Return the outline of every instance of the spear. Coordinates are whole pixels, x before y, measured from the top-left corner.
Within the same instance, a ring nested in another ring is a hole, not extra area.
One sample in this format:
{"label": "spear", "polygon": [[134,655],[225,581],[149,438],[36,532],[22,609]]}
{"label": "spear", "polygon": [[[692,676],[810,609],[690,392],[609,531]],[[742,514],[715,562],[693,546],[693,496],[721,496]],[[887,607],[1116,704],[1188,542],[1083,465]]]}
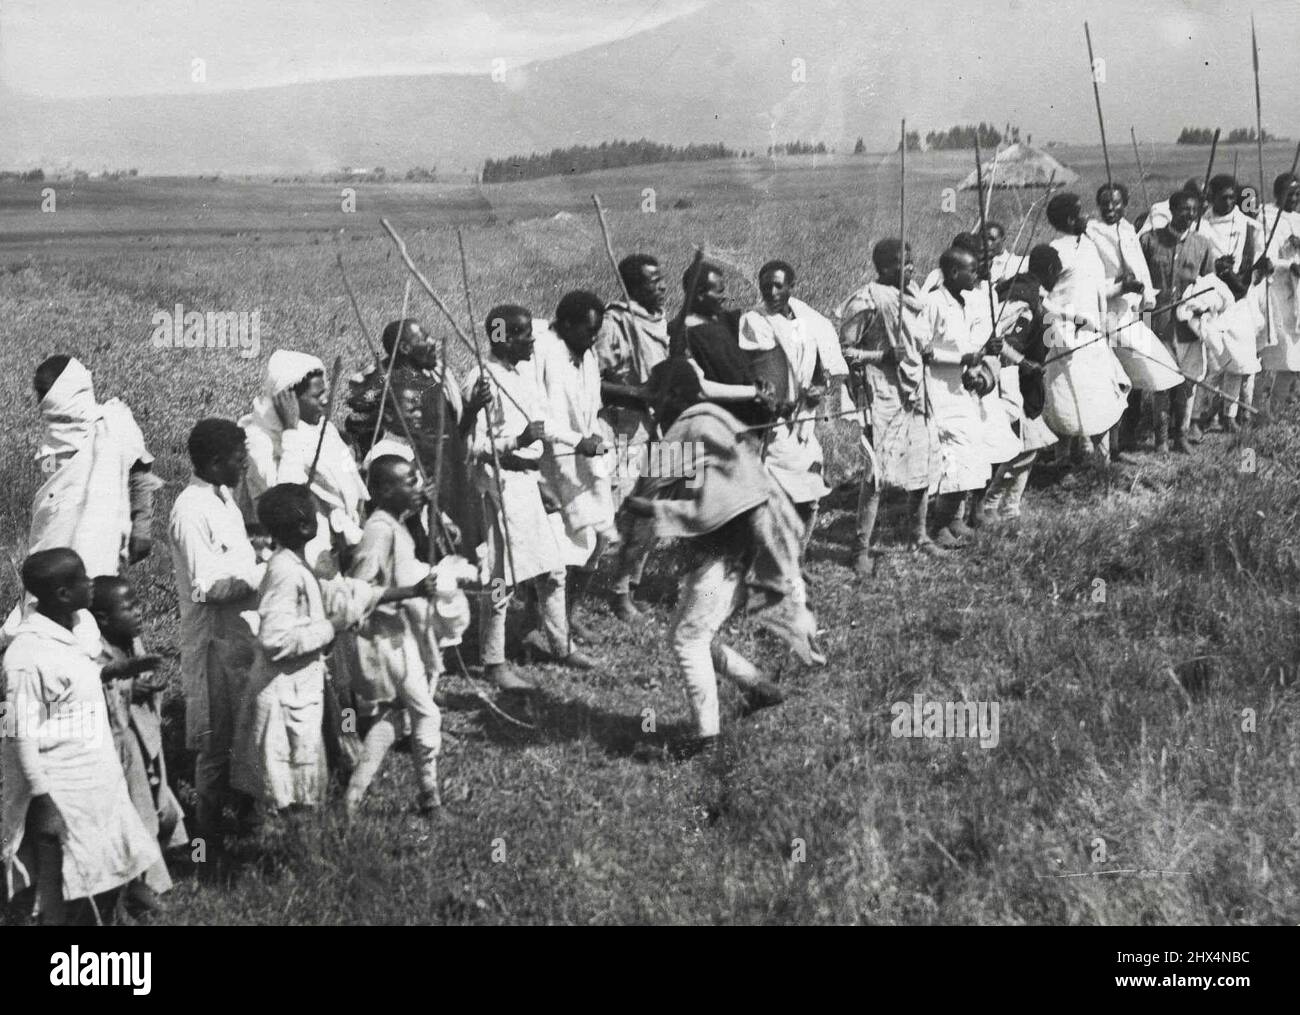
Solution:
{"label": "spear", "polygon": [[1113,186],[1112,176],[1105,130],[1097,76],[1089,25],[1085,20],[1085,34],[1087,46],[1091,79],[1098,119],[1106,171],[1108,188]]}
{"label": "spear", "polygon": [[[489,426],[488,431],[489,444],[493,466],[494,480],[501,506],[501,518],[506,561],[509,565],[510,574],[514,578],[515,572],[513,555],[510,545],[510,539],[504,494],[504,488],[498,451]],[[476,318],[473,307],[468,270],[462,231],[457,227],[457,238],[467,312],[470,323],[471,333],[475,339],[475,351],[481,378],[488,376],[479,349],[475,324]],[[446,376],[447,364],[445,358],[443,362],[444,382]],[[498,383],[497,388],[498,392],[503,391]],[[444,357],[445,355],[445,332],[444,334]]]}
{"label": "spear", "polygon": [[[632,302],[632,298],[622,274],[619,269],[602,204],[598,194],[592,193],[592,200],[596,210],[607,256],[629,309]],[[638,381],[646,376],[643,367],[639,345],[634,336],[630,346],[634,366],[637,372]]]}
{"label": "spear", "polygon": [[1200,226],[1208,196],[1209,184],[1213,170],[1218,141],[1221,133],[1220,128],[1216,128],[1212,140],[1211,149],[1204,182],[1202,189],[1202,197],[1198,204],[1198,215],[1196,225],[1193,232],[1199,231]]}
{"label": "spear", "polygon": [[[408,278],[405,285],[401,315],[399,319],[398,331],[394,341],[393,348],[385,373],[382,385],[380,403],[381,407],[387,399],[391,386],[391,381],[396,359],[400,348],[402,333],[405,328],[405,321],[408,313],[411,287],[411,283]],[[371,446],[377,443],[382,425],[382,409],[376,420],[371,440]]]}
{"label": "spear", "polygon": [[[986,268],[992,265],[988,249],[987,227],[983,204],[982,201],[979,206],[980,216],[980,236],[983,261]],[[996,329],[997,313],[994,300],[992,277],[990,272],[990,276],[986,281],[990,314],[990,327]],[[976,132],[975,141],[975,154],[977,173],[977,191],[982,185],[982,163],[978,132]],[[991,330],[990,340],[995,332]]]}
{"label": "spear", "polygon": [[1146,176],[1142,162],[1134,128],[1131,125],[1130,130],[1131,139],[1139,174],[1139,181],[1143,195],[1143,198],[1148,210],[1151,206],[1151,203],[1146,183]]}
{"label": "spear", "polygon": [[343,357],[341,353],[335,356],[329,381],[327,406],[325,415],[320,424],[320,433],[312,462],[307,474],[306,485],[310,486],[315,475],[322,452],[325,435],[337,398],[337,394],[343,370]]}
{"label": "spear", "polygon": [[[1259,172],[1259,201],[1261,221],[1263,216],[1263,204],[1266,192],[1264,186],[1265,177],[1262,146],[1263,141],[1259,54],[1254,17],[1252,13],[1251,20],[1252,62],[1253,70],[1256,119],[1256,142]],[[1271,321],[1270,276],[1266,275],[1264,279],[1265,287],[1265,299],[1266,335],[1269,342],[1273,341]],[[1268,252],[1266,245],[1264,255]],[[1281,217],[1279,208],[1279,221]]]}

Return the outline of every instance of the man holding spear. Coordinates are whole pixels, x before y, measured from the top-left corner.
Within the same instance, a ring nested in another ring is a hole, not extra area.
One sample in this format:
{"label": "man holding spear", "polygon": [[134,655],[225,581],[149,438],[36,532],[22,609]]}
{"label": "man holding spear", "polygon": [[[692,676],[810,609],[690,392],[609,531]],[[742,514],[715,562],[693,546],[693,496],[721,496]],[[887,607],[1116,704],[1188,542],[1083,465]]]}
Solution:
{"label": "man holding spear", "polygon": [[[615,506],[620,507],[635,487],[644,455],[627,450],[648,444],[657,434],[643,397],[643,388],[653,367],[668,357],[668,323],[664,311],[666,288],[658,260],[647,253],[634,253],[617,262],[617,274],[626,297],[608,304],[596,346],[604,407],[600,414],[610,442],[619,450],[614,486]],[[654,540],[651,527],[620,511],[618,518],[620,544],[612,591],[614,614],[622,620],[631,622],[642,616],[633,601],[633,589],[638,585]]]}
{"label": "man holding spear", "polygon": [[[489,312],[485,324],[491,348],[481,367],[472,369],[465,386],[471,391],[485,374],[502,394],[477,420],[469,448],[475,482],[483,498],[488,567],[492,576],[491,594],[480,601],[480,645],[485,676],[504,689],[529,689],[531,685],[514,674],[505,660],[506,619],[511,589],[526,581],[534,581],[542,627],[552,657],[579,669],[594,669],[594,660],[571,648],[565,604],[566,568],[564,554],[546,513],[539,482],[541,445],[555,443],[544,422],[548,414],[531,360],[534,348],[531,313],[518,305],[501,305]],[[500,461],[501,472],[494,474],[495,459]]]}

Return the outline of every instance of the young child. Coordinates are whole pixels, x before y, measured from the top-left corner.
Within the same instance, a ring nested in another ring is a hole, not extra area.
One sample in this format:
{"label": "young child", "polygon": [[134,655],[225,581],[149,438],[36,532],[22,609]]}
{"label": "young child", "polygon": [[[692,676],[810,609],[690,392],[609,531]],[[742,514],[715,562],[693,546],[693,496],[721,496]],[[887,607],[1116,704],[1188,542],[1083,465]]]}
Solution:
{"label": "young child", "polygon": [[365,737],[363,757],[350,778],[346,798],[348,814],[355,814],[398,734],[404,709],[411,723],[412,753],[420,788],[419,810],[429,815],[441,807],[436,766],[441,744],[441,717],[433,697],[442,668],[441,647],[458,644],[469,622],[469,606],[457,583],[476,579],[478,570],[458,555],[443,557],[432,570],[417,558],[415,544],[404,520],[423,507],[426,498],[411,463],[396,455],[383,455],[370,462],[368,477],[372,508],[350,572],[352,578],[389,590],[411,582],[426,590],[436,585],[437,597],[433,604],[415,598],[397,605],[392,598],[369,615],[356,634],[357,664],[352,682],[360,713],[375,718]]}
{"label": "young child", "polygon": [[[131,800],[144,825],[164,850],[185,845],[189,841],[179,804],[169,787],[163,753],[160,701],[167,682],[153,674],[110,678],[102,684],[108,708],[108,720]],[[135,593],[124,577],[104,576],[94,578],[91,610],[102,636],[98,662],[110,672],[114,665],[157,658],[147,655],[140,635],[142,624]],[[173,885],[165,863],[159,862],[128,887],[124,900],[129,912],[134,909],[152,912],[162,908],[156,896],[169,890]]]}
{"label": "young child", "polygon": [[34,914],[42,924],[66,925],[73,917],[68,901],[107,896],[90,904],[97,916],[112,905],[116,891],[162,861],[159,848],[133,807],[107,722],[101,679],[129,678],[157,667],[158,657],[141,656],[100,667],[88,646],[95,627],[89,612],[93,585],[78,554],[67,547],[36,551],[24,561],[21,574],[24,589],[38,601],[36,607],[23,621],[3,660],[7,712],[15,735],[3,737],[3,814],[0,850],[9,897],[29,887],[35,888]]}
{"label": "young child", "polygon": [[641,477],[649,497],[631,496],[625,504],[635,515],[653,518],[658,538],[688,538],[696,564],[684,579],[671,637],[673,649],[684,678],[697,735],[683,746],[682,754],[698,753],[716,743],[721,728],[715,666],[739,684],[751,708],[773,706],[784,700],[780,690],[733,648],[712,643],[732,614],[745,605],[750,589],[760,594],[761,606],[755,617],[790,646],[803,663],[825,663],[814,643],[817,622],[806,606],[806,593],[799,566],[803,529],[796,508],[759,459],[759,445],[735,417],[719,406],[704,401],[698,374],[688,362],[677,357],[659,364],[651,371],[651,398],[665,442],[701,442],[704,448],[702,475],[695,476],[689,488],[678,478]]}
{"label": "young child", "polygon": [[258,651],[249,682],[248,703],[243,721],[237,724],[232,776],[233,786],[279,811],[296,806],[314,807],[323,803],[328,780],[328,767],[322,728],[325,704],[326,655],[338,632],[360,622],[381,602],[434,594],[433,578],[412,587],[381,590],[368,583],[343,576],[318,580],[304,557],[305,548],[317,533],[317,512],[311,491],[301,484],[279,484],[260,496],[257,505],[258,518],[276,544],[259,591]]}

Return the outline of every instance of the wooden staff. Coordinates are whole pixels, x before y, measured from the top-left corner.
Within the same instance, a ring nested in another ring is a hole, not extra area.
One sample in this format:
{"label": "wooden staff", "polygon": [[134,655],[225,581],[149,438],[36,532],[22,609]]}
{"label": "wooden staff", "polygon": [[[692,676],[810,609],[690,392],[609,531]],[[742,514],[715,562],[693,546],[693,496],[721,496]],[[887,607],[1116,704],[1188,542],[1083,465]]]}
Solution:
{"label": "wooden staff", "polygon": [[[993,285],[991,275],[991,259],[989,255],[987,235],[987,225],[982,203],[980,203],[980,237],[983,261],[989,273],[989,277],[986,281],[990,314],[990,328],[995,330],[997,321],[997,313],[994,300]],[[981,186],[982,176],[982,164],[981,153],[977,130],[975,140],[975,154],[977,174],[977,189]],[[992,339],[995,332],[991,330],[990,339]]]}
{"label": "wooden staff", "polygon": [[[383,368],[383,359],[369,331],[349,281],[341,254],[337,254],[336,259],[344,286],[356,318],[359,328],[377,367]],[[399,402],[390,392],[389,401],[412,451],[413,463],[422,483],[428,483],[428,473],[423,464],[413,431]],[[451,547],[451,540],[442,525],[440,512],[436,519],[447,545]],[[378,408],[382,417],[383,402]]]}
{"label": "wooden staff", "polygon": [[[601,201],[597,193],[592,193],[592,198],[597,214],[607,256],[630,311],[632,298],[619,268]],[[634,337],[630,344],[633,362],[639,381],[646,376],[638,343]]]}
{"label": "wooden staff", "polygon": [[306,485],[311,486],[322,452],[325,435],[337,397],[337,393],[343,370],[343,358],[341,353],[335,356],[329,381],[327,406],[325,415],[321,421],[321,428],[313,459],[307,474]]}
{"label": "wooden staff", "polygon": [[1113,187],[1113,183],[1103,116],[1089,25],[1085,20],[1085,34],[1087,45],[1090,73],[1102,144],[1108,187]]}
{"label": "wooden staff", "polygon": [[404,323],[408,314],[411,286],[409,278],[405,285],[401,315],[399,319],[398,329],[383,380],[380,402],[381,411],[377,417],[371,440],[372,447],[377,441],[382,427],[382,405],[386,401],[391,388],[391,381],[396,359],[400,348],[401,338],[404,331]]}
{"label": "wooden staff", "polygon": [[1202,195],[1198,205],[1198,216],[1193,232],[1198,231],[1202,220],[1205,206],[1208,200],[1209,183],[1211,178],[1220,134],[1220,128],[1216,128],[1212,139],[1211,150],[1207,167],[1206,174],[1202,189]]}
{"label": "wooden staff", "polygon": [[[493,466],[494,480],[501,506],[500,512],[506,561],[513,579],[516,575],[508,526],[504,493],[504,486],[499,456],[489,423],[487,427],[488,440]],[[457,238],[467,312],[470,323],[471,333],[475,338],[475,350],[481,379],[488,376],[478,345],[474,311],[469,280],[467,260],[461,230],[457,227]],[[445,383],[447,365],[444,359],[443,366]],[[498,383],[497,388],[499,394],[504,392]]]}
{"label": "wooden staff", "polygon": [[[1252,13],[1251,24],[1252,58],[1257,134],[1256,142],[1259,173],[1259,202],[1261,221],[1263,214],[1263,204],[1266,192],[1264,187],[1265,177],[1262,144],[1262,111],[1259,55],[1254,17]],[[1270,275],[1264,277],[1265,289],[1265,299],[1266,335],[1269,341],[1273,340],[1271,320]],[[1267,245],[1263,255],[1267,256]]]}
{"label": "wooden staff", "polygon": [[[386,218],[381,218],[381,224],[397,247],[399,255],[408,270],[452,326],[454,332],[463,345],[473,353],[482,375],[495,383],[495,379],[483,369],[483,360],[477,338],[477,331],[472,332],[473,340],[465,334],[447,306],[412,260],[403,239],[399,236]],[[497,383],[496,386],[498,393],[510,401],[526,418],[528,414],[514,398]]]}
{"label": "wooden staff", "polygon": [[1146,175],[1142,162],[1134,128],[1131,125],[1130,130],[1131,139],[1139,174],[1139,181],[1145,203],[1149,212],[1151,203],[1146,183]]}

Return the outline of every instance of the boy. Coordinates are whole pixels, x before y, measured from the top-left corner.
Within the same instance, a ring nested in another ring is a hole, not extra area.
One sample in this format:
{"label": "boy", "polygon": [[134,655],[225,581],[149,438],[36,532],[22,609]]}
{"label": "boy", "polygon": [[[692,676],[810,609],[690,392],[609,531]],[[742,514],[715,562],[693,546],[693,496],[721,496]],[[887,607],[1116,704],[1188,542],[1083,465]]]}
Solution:
{"label": "boy", "polygon": [[3,737],[3,836],[0,845],[9,897],[29,887],[35,887],[35,914],[41,923],[63,925],[69,921],[69,900],[88,899],[98,919],[96,896],[112,893],[162,861],[159,849],[132,806],[123,772],[108,728],[101,679],[128,678],[156,667],[158,658],[145,656],[102,666],[91,657],[87,644],[94,632],[90,614],[92,585],[80,556],[67,547],[38,551],[26,559],[20,572],[24,588],[36,601],[36,608],[24,619],[3,660],[7,712],[15,735]]}
{"label": "boy", "polygon": [[242,480],[247,463],[245,432],[233,421],[211,418],[198,421],[188,438],[188,451],[195,472],[188,487],[177,496],[171,513],[169,532],[180,614],[181,670],[186,703],[186,747],[196,751],[195,786],[198,797],[196,822],[210,849],[220,849],[220,819],[230,788],[230,754],[236,715],[241,711],[255,648],[256,594],[264,572],[245,530],[244,518],[232,492]]}
{"label": "boy", "polygon": [[[167,682],[153,674],[105,680],[103,687],[108,709],[108,719],[131,800],[144,825],[164,850],[185,845],[188,839],[179,804],[169,788],[163,751],[160,701]],[[101,636],[99,662],[107,669],[130,660],[157,659],[147,655],[140,637],[142,623],[135,593],[125,578],[102,575],[94,579],[91,609]],[[128,902],[150,911],[161,908],[155,896],[173,887],[165,862],[151,866],[141,881],[133,882],[127,891]]]}
{"label": "boy", "polygon": [[351,568],[351,577],[387,590],[409,581],[418,581],[426,590],[432,580],[439,589],[435,605],[419,600],[379,607],[365,619],[355,638],[358,659],[353,684],[361,713],[376,718],[365,737],[363,757],[350,777],[345,804],[350,816],[356,813],[388,750],[398,738],[403,708],[411,719],[412,755],[420,788],[419,811],[428,815],[441,807],[436,766],[441,744],[441,717],[433,697],[442,668],[441,647],[458,644],[469,618],[468,605],[456,582],[475,579],[477,570],[461,557],[444,557],[433,571],[416,557],[414,542],[403,521],[423,507],[426,496],[410,463],[395,455],[383,455],[371,462],[368,473],[372,510]]}
{"label": "boy", "polygon": [[305,556],[305,549],[317,535],[316,503],[310,489],[301,484],[279,484],[258,498],[258,518],[276,544],[259,591],[259,652],[250,678],[246,719],[239,724],[231,780],[236,788],[280,810],[296,806],[313,807],[322,804],[328,780],[326,752],[322,732],[325,705],[326,655],[337,633],[362,621],[380,603],[433,594],[436,586],[430,577],[411,587],[382,589],[346,576],[318,580]]}
{"label": "boy", "polygon": [[728,646],[712,647],[717,634],[753,588],[762,598],[760,621],[789,644],[803,662],[820,665],[826,661],[815,648],[816,620],[806,606],[806,593],[800,569],[802,525],[792,502],[760,461],[757,440],[746,434],[737,418],[704,398],[695,368],[678,357],[657,365],[650,374],[651,397],[665,441],[700,441],[705,448],[702,470],[688,487],[681,479],[642,476],[640,488],[650,496],[630,496],[626,504],[635,515],[653,518],[657,537],[689,539],[697,564],[685,578],[670,638],[685,681],[696,735],[683,746],[683,753],[692,754],[715,746],[721,730],[715,665],[740,685],[751,709],[777,705],[784,699],[779,689],[745,658]]}

